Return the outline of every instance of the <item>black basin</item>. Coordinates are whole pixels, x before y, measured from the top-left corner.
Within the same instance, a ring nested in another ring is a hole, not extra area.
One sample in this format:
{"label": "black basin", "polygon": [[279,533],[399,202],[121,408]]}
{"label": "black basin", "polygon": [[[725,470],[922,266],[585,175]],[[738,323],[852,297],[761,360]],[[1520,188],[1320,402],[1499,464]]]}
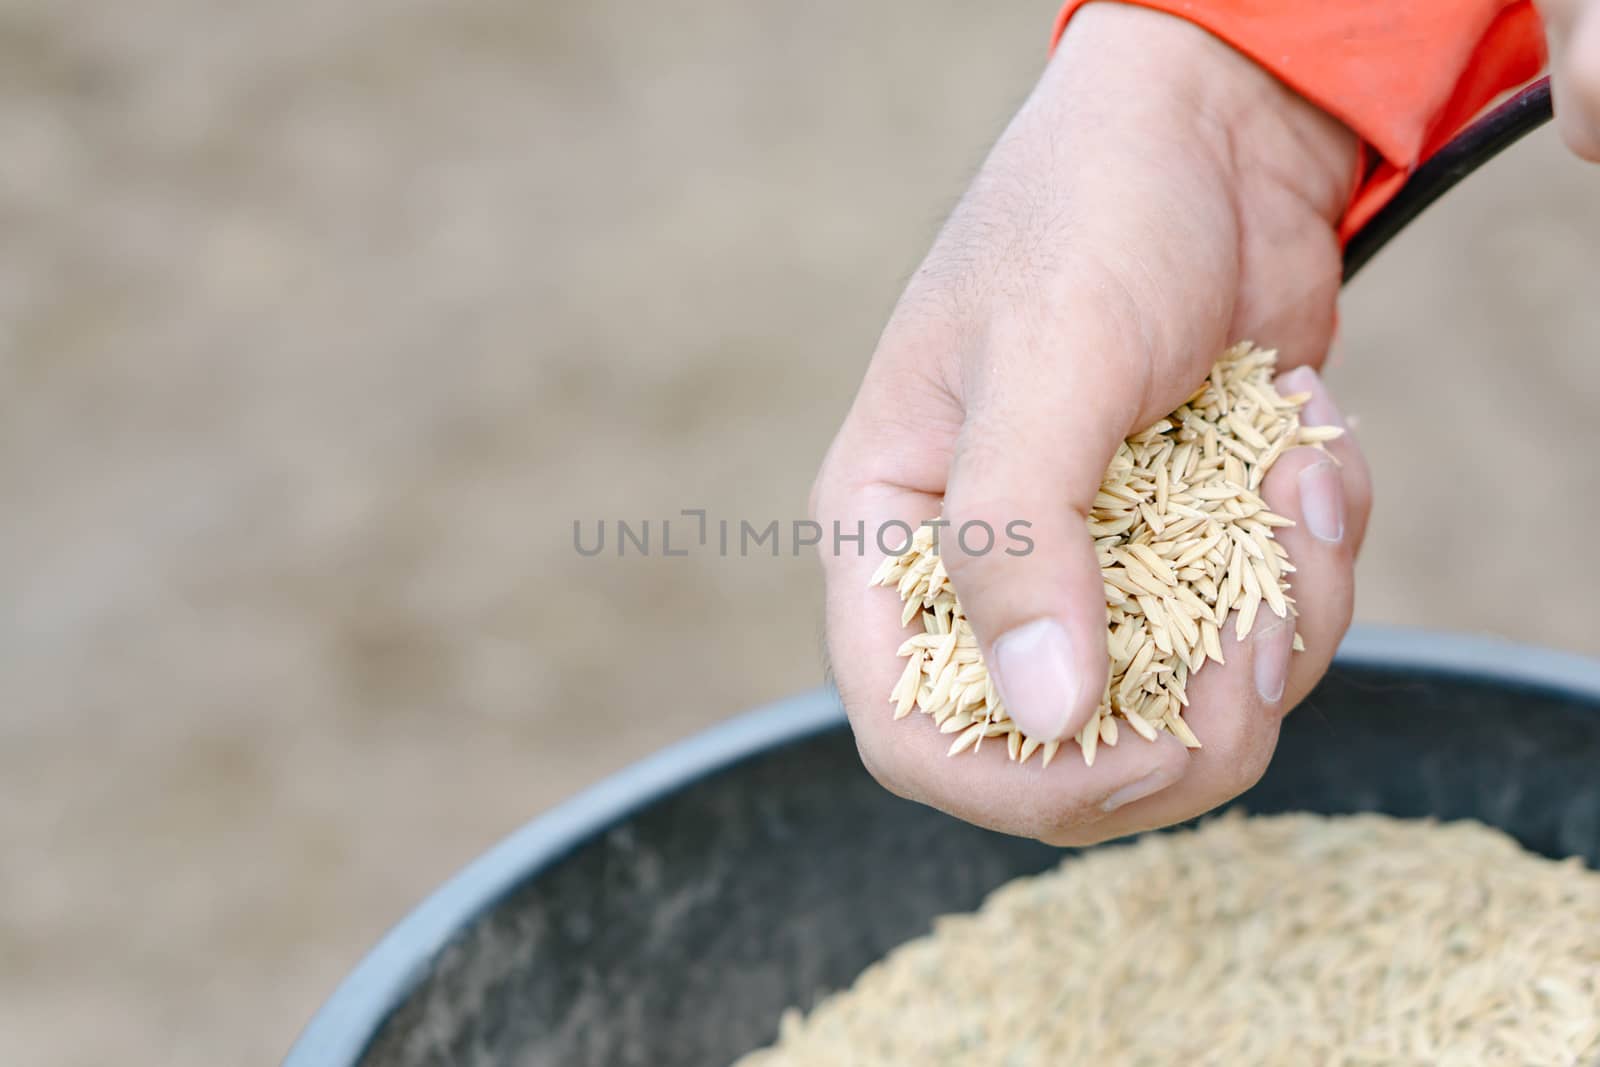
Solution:
{"label": "black basin", "polygon": [[[741,717],[638,764],[530,824],[453,879],[396,928],[339,988],[288,1056],[289,1067],[421,1065],[716,1065],[772,1040],[781,1009],[843,985],[894,945],[925,932],[936,914],[972,908],[1000,882],[1056,864],[1061,851],[973,828],[887,794],[865,775],[834,700],[820,690]],[[1333,672],[1287,721],[1277,755],[1264,779],[1240,801],[1251,811],[1381,811],[1403,816],[1471,817],[1501,827],[1540,853],[1581,856],[1600,867],[1600,663],[1481,639],[1359,628],[1346,641]]]}

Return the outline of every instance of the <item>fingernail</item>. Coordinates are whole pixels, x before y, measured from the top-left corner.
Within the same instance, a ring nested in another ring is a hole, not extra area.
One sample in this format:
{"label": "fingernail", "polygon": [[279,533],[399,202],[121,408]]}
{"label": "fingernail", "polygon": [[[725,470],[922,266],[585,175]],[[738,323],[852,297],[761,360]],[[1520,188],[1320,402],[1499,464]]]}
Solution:
{"label": "fingernail", "polygon": [[1315,392],[1321,378],[1311,366],[1301,366],[1279,376],[1275,384],[1278,392],[1284,395]]}
{"label": "fingernail", "polygon": [[992,658],[995,684],[1010,716],[1028,737],[1044,741],[1055,740],[1069,732],[1069,718],[1079,702],[1080,681],[1073,667],[1071,642],[1063,626],[1055,619],[1043,618],[1023,625],[1004,634],[995,642]]}
{"label": "fingernail", "polygon": [[1298,476],[1301,510],[1307,529],[1318,539],[1328,543],[1340,543],[1344,530],[1344,505],[1341,476],[1337,464],[1331,459],[1323,459],[1301,471]]}
{"label": "fingernail", "polygon": [[1311,397],[1299,415],[1302,424],[1310,426],[1330,426],[1347,427],[1346,420],[1332,399],[1331,395],[1320,375],[1308,367],[1300,369],[1306,372],[1309,384],[1303,387],[1301,391],[1311,392]]}
{"label": "fingernail", "polygon": [[1282,697],[1285,688],[1292,642],[1292,637],[1285,638],[1284,630],[1292,625],[1292,618],[1278,618],[1259,629],[1254,636],[1254,681],[1259,696],[1267,705],[1276,704]]}
{"label": "fingernail", "polygon": [[1170,775],[1164,770],[1156,770],[1137,780],[1114,791],[1101,805],[1103,811],[1108,813],[1155,793],[1165,788],[1169,783]]}

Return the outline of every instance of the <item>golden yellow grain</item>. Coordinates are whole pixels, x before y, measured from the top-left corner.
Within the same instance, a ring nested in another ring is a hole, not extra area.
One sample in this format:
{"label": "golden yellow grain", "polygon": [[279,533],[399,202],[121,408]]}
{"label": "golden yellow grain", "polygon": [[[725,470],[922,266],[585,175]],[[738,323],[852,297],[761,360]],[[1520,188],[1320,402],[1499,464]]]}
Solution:
{"label": "golden yellow grain", "polygon": [[1577,1065],[1600,1062],[1600,872],[1528,853],[1501,832],[1470,822],[1441,824],[1371,815],[1330,817],[1303,814],[1252,818],[1227,815],[1189,831],[1147,835],[1133,844],[1083,851],[1047,874],[1015,880],[995,891],[975,913],[938,919],[931,934],[902,945],[863,972],[849,990],[824,998],[808,1013],[786,1012],[776,1046],[747,1055],[737,1067],[1052,1067],[1063,1064],[1180,1064],[1198,1067],[1254,1067],[1309,1064]]}
{"label": "golden yellow grain", "polygon": [[[1321,444],[1340,435],[1338,428],[1301,426],[1297,415],[1310,394],[1279,396],[1272,383],[1276,355],[1243,342],[1222,354],[1202,387],[1175,412],[1125,441],[1111,461],[1087,522],[1101,564],[1108,622],[1109,680],[1098,714],[1075,738],[1086,763],[1092,763],[1098,746],[1118,743],[1117,717],[1148,741],[1164,728],[1193,748],[1201,744],[1182,718],[1188,678],[1208,661],[1223,663],[1220,629],[1235,612],[1234,633],[1241,641],[1251,632],[1263,604],[1278,618],[1296,614],[1287,576],[1294,571],[1272,531],[1293,523],[1269,511],[1257,491],[1271,465],[1290,447]],[[901,644],[908,664],[889,697],[899,719],[915,708],[930,716],[946,734],[962,731],[949,748],[950,754],[979,749],[982,738],[1005,736],[1008,758],[1023,764],[1041,746],[1020,735],[994,691],[973,633],[933,544],[933,527],[923,525],[904,554],[883,561],[871,584],[894,587],[904,602],[903,624],[922,616],[924,633]],[[1046,765],[1057,752],[1052,744],[1043,746]],[[1305,647],[1296,633],[1294,649]]]}

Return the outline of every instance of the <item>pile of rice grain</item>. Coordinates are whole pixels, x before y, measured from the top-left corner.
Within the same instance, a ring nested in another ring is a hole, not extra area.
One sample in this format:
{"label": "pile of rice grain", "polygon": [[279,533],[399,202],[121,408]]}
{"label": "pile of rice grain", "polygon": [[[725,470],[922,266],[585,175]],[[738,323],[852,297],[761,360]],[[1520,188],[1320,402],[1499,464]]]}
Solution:
{"label": "pile of rice grain", "polygon": [[902,946],[861,974],[851,990],[824,999],[808,1016],[786,1012],[778,1045],[740,1059],[739,1067],[1131,1065],[1567,1065],[1595,1063],[1600,1055],[1600,875],[1571,860],[1558,863],[1527,852],[1505,834],[1473,822],[1439,824],[1373,815],[1288,817],[1221,817],[1194,831],[1147,835],[1131,845],[1095,849],[1069,859],[1054,872],[1014,881],[992,894],[977,913],[938,919],[932,934]]}
{"label": "pile of rice grain", "polygon": [[[1121,444],[1107,472],[1088,520],[1102,568],[1108,615],[1109,679],[1097,712],[1075,738],[1086,762],[1092,765],[1098,744],[1117,744],[1120,720],[1149,741],[1163,728],[1194,749],[1201,744],[1182,717],[1188,677],[1208,660],[1224,662],[1219,633],[1233,611],[1236,636],[1243,641],[1263,607],[1282,619],[1295,610],[1286,577],[1293,569],[1271,531],[1291,522],[1270,512],[1258,492],[1275,461],[1290,447],[1321,444],[1343,432],[1335,427],[1301,427],[1298,414],[1310,395],[1279,396],[1272,383],[1277,354],[1242,343],[1223,353],[1203,386],[1171,415]],[[896,588],[905,604],[904,622],[920,617],[924,632],[905,641],[898,653],[909,660],[890,697],[900,719],[916,708],[933,717],[943,732],[955,734],[949,754],[977,748],[985,738],[1004,738],[1010,759],[1024,763],[1042,746],[1016,728],[998,697],[934,542],[935,527],[920,526],[905,554],[885,560],[871,582]],[[1056,754],[1059,741],[1042,745],[1046,766]]]}

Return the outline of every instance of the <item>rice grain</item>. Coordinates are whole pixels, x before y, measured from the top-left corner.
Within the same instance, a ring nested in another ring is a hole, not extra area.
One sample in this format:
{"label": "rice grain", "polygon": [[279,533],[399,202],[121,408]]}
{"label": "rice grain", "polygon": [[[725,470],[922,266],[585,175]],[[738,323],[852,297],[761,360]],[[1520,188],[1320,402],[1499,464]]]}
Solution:
{"label": "rice grain", "polygon": [[1592,1064],[1600,1054],[1600,872],[1526,852],[1508,835],[1474,822],[1438,823],[1368,814],[1332,817],[1304,814],[1248,818],[1233,813],[1188,831],[1145,835],[1132,844],[1096,848],[1070,857],[1053,872],[1015,880],[995,891],[975,913],[939,918],[931,934],[902,945],[860,974],[851,989],[823,999],[808,1013],[786,1012],[776,1046],[744,1056],[738,1067],[1040,1067],[1075,1064],[1253,1067],[1311,1064],[1457,1065],[1467,1067]]}
{"label": "rice grain", "polygon": [[[1182,719],[1188,679],[1208,661],[1223,663],[1220,629],[1234,612],[1234,634],[1242,642],[1252,630],[1263,607],[1279,619],[1296,615],[1288,577],[1294,570],[1272,532],[1293,522],[1270,512],[1257,491],[1274,462],[1292,446],[1320,446],[1341,434],[1337,427],[1304,427],[1297,416],[1310,394],[1280,396],[1272,384],[1277,354],[1241,342],[1223,354],[1200,389],[1172,414],[1124,441],[1111,461],[1086,523],[1100,561],[1107,610],[1109,679],[1096,713],[1075,738],[1085,762],[1092,764],[1098,744],[1118,744],[1117,717],[1148,741],[1163,728],[1194,749],[1201,743]],[[921,619],[924,633],[901,644],[908,664],[889,697],[897,720],[919,709],[949,733],[983,724],[981,734],[958,736],[948,754],[979,750],[981,737],[1005,735],[1008,758],[1022,764],[1040,747],[1021,734],[994,692],[976,640],[935,546],[933,525],[922,525],[903,554],[884,560],[871,584],[894,587],[903,601],[903,625]],[[1045,763],[1056,753],[1053,745],[1045,745]],[[1297,633],[1293,648],[1305,648]]]}

